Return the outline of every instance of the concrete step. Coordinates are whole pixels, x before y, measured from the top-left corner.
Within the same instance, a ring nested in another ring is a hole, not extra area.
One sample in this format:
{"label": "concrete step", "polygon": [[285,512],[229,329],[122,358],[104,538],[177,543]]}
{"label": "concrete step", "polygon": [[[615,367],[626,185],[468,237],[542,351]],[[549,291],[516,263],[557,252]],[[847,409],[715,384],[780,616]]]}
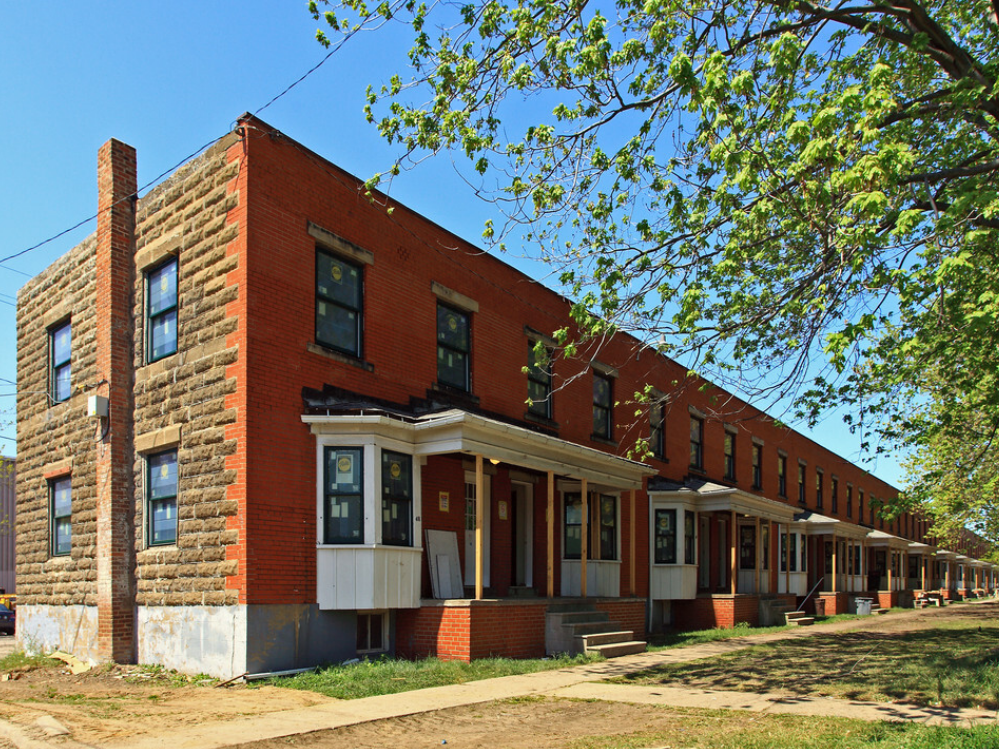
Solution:
{"label": "concrete step", "polygon": [[584,649],[588,649],[594,646],[630,641],[634,641],[634,632],[622,630],[620,631],[607,631],[581,635],[581,637]]}
{"label": "concrete step", "polygon": [[643,641],[628,641],[624,642],[612,643],[602,645],[598,645],[588,648],[586,652],[597,653],[606,658],[610,658],[627,655],[642,653],[646,651],[647,643]]}
{"label": "concrete step", "polygon": [[605,622],[609,621],[609,615],[605,612],[601,611],[595,610],[560,613],[558,612],[550,612],[550,615],[559,617],[559,621],[563,624],[567,625],[576,623]]}
{"label": "concrete step", "polygon": [[584,635],[598,634],[606,632],[612,629],[615,625],[605,620],[604,621],[582,622],[567,624],[562,625],[573,637],[580,637]]}

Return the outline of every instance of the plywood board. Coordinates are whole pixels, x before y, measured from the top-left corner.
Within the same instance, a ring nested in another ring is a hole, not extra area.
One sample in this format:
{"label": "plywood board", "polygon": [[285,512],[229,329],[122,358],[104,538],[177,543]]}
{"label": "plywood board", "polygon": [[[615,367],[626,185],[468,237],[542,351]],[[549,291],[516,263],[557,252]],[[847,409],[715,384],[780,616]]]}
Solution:
{"label": "plywood board", "polygon": [[463,596],[463,585],[460,566],[457,539],[457,534],[453,532],[425,530],[427,555],[430,572],[433,596],[437,599],[457,598]]}

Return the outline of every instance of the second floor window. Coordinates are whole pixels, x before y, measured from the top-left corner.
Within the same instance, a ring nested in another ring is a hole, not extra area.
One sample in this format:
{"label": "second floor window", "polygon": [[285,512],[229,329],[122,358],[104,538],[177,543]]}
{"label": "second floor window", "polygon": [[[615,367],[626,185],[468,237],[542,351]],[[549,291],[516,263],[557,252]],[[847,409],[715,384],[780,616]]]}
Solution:
{"label": "second floor window", "polygon": [[649,418],[650,416],[650,435],[649,448],[653,456],[661,459],[665,459],[665,406],[661,403],[653,401],[650,407]]}
{"label": "second floor window", "polygon": [[361,268],[325,252],[317,250],[316,277],[316,321],[315,326],[317,343],[356,357],[362,356],[361,337],[363,317],[363,276]]}
{"label": "second floor window", "polygon": [[177,501],[178,487],[178,452],[174,449],[154,455],[150,455],[147,460],[148,476],[148,545],[176,544],[178,521]]}
{"label": "second floor window", "polygon": [[704,425],[703,420],[695,416],[691,416],[690,421],[690,467],[698,469],[703,469],[703,429]]}
{"label": "second floor window", "polygon": [[798,468],[798,503],[803,506],[806,505],[806,489],[805,485],[806,469],[804,464],[799,463]]}
{"label": "second floor window", "polygon": [[734,433],[726,431],[724,437],[724,463],[725,479],[735,480],[736,452],[736,437]]}
{"label": "second floor window", "polygon": [[754,443],[752,449],[753,473],[753,488],[758,489],[762,489],[762,446]]}
{"label": "second floor window", "polygon": [[153,362],[178,352],[178,303],[177,284],[178,262],[174,259],[147,273],[147,362]]}
{"label": "second floor window", "polygon": [[858,520],[863,523],[864,515],[864,490],[858,490]]}
{"label": "second floor window", "polygon": [[852,518],[853,514],[853,486],[848,484],[846,492],[846,514],[847,518]]}
{"label": "second floor window", "polygon": [[838,479],[834,477],[831,480],[831,510],[834,514],[838,512]]}
{"label": "second floor window", "polygon": [[470,334],[469,315],[463,311],[438,303],[437,310],[437,364],[438,380],[440,384],[470,392]]}
{"label": "second floor window", "polygon": [[545,348],[542,354],[538,352],[537,345],[529,340],[528,347],[528,412],[534,415],[547,419],[553,418],[552,399],[551,351]]}
{"label": "second floor window", "polygon": [[612,387],[610,378],[598,372],[593,372],[593,435],[600,438],[610,440],[612,436]]}
{"label": "second floor window", "polygon": [[782,498],[787,496],[786,480],[787,468],[787,458],[783,455],[778,455],[778,493]]}
{"label": "second floor window", "polygon": [[64,323],[51,329],[49,333],[50,341],[51,382],[50,387],[53,399],[61,402],[69,399],[71,392],[71,326],[70,321]]}
{"label": "second floor window", "polygon": [[824,475],[822,471],[816,470],[816,508],[822,509],[823,505],[823,483]]}

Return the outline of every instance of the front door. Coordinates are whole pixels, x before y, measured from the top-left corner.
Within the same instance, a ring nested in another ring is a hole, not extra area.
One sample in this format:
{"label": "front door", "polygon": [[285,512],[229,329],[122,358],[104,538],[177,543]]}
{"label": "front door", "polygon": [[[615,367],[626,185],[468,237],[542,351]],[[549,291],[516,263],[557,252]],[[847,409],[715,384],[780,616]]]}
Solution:
{"label": "front door", "polygon": [[518,586],[533,587],[533,487],[528,484],[512,483],[512,492],[511,503],[513,510],[513,548],[514,570],[513,585]]}
{"label": "front door", "polygon": [[[466,511],[465,540],[464,586],[474,587],[476,580],[476,571],[475,567],[476,557],[475,549],[476,507],[476,485],[474,472],[466,472],[465,483],[465,507]],[[490,476],[484,474],[483,481],[485,506],[483,536],[483,586],[490,586],[490,513],[491,505]]]}
{"label": "front door", "polygon": [[700,526],[698,540],[699,557],[698,582],[698,588],[705,590],[710,588],[710,522],[707,516],[702,515],[700,518]]}

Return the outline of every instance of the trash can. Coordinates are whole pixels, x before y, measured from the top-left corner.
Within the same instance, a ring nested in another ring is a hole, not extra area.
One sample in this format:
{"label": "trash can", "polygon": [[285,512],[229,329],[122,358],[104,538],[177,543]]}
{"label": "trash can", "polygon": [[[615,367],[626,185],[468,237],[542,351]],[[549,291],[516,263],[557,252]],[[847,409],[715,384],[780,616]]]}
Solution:
{"label": "trash can", "polygon": [[814,613],[816,617],[824,617],[826,609],[826,603],[825,599],[821,598],[815,598],[814,601]]}
{"label": "trash can", "polygon": [[871,615],[872,603],[873,599],[869,598],[863,598],[859,597],[855,599],[856,610],[856,614],[864,616],[868,616]]}

